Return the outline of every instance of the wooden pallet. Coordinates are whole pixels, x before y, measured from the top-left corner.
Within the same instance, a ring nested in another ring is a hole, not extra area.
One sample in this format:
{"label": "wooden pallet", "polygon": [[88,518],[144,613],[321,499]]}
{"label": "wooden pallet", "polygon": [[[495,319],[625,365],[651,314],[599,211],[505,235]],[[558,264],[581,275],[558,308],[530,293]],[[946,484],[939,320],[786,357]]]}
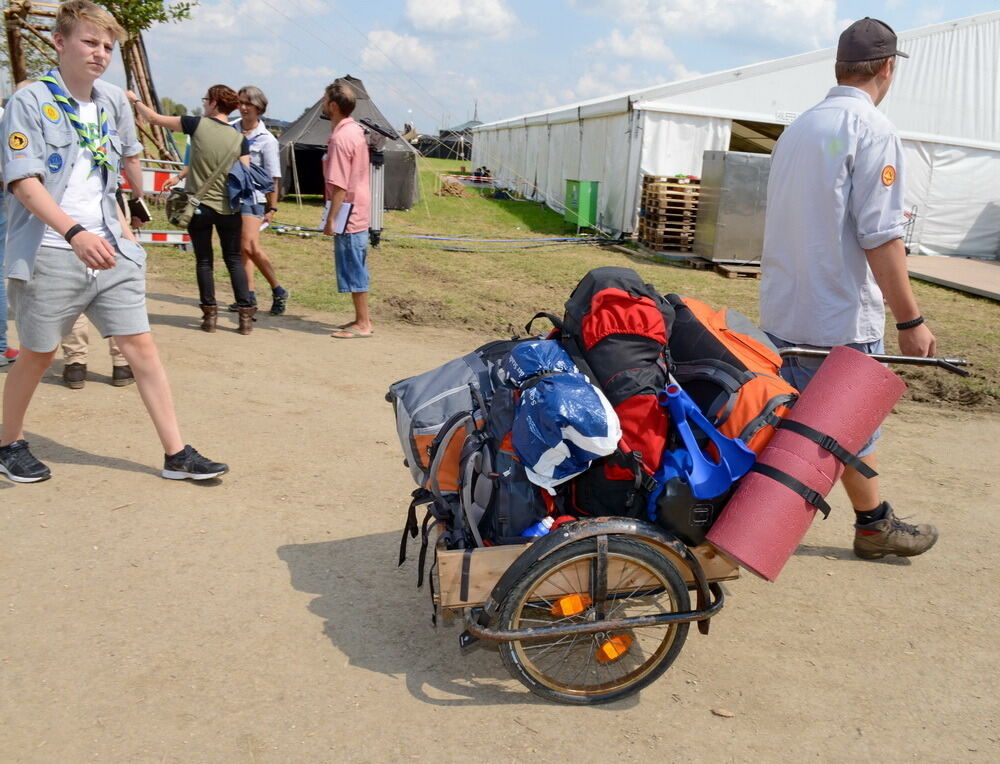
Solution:
{"label": "wooden pallet", "polygon": [[650,222],[641,218],[638,227],[638,233],[641,237],[644,233],[655,235],[665,233],[688,233],[693,235],[695,230],[695,225],[693,221],[687,222],[674,222],[670,221],[658,222]]}
{"label": "wooden pallet", "polygon": [[731,279],[736,278],[745,278],[760,279],[760,264],[755,264],[735,265],[731,264],[715,263],[714,270],[721,275]]}
{"label": "wooden pallet", "polygon": [[687,253],[693,251],[693,242],[667,241],[669,240],[653,241],[640,239],[639,243],[643,246],[655,252],[682,252]]}
{"label": "wooden pallet", "polygon": [[644,189],[649,186],[659,185],[676,186],[698,186],[700,183],[700,179],[694,178],[679,178],[667,176],[644,175],[642,183]]}
{"label": "wooden pallet", "polygon": [[651,187],[644,188],[641,194],[641,198],[665,198],[688,199],[698,199],[701,195],[698,187],[692,187],[673,186],[661,188]]}
{"label": "wooden pallet", "polygon": [[692,223],[696,222],[697,216],[697,210],[649,208],[640,207],[640,223],[644,220],[654,223],[665,222]]}
{"label": "wooden pallet", "polygon": [[652,196],[648,197],[644,196],[639,201],[639,206],[646,211],[659,211],[663,214],[683,214],[685,210],[689,210],[689,214],[697,214],[698,210],[698,200],[681,197]]}

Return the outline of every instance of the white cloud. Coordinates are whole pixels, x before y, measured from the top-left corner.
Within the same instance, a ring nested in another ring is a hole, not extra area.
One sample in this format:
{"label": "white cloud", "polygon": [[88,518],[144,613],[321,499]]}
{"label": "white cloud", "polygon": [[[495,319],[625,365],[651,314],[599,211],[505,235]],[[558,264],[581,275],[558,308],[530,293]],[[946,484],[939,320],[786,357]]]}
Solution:
{"label": "white cloud", "polygon": [[408,35],[401,35],[389,30],[371,30],[367,36],[367,44],[361,55],[361,63],[366,70],[377,71],[393,71],[401,69],[405,71],[430,71],[436,63],[436,56],[432,49],[421,42],[419,38]]}
{"label": "white cloud", "polygon": [[415,29],[428,35],[441,36],[477,36],[481,38],[507,38],[519,24],[517,17],[508,6],[506,0],[406,0],[405,13],[407,19]]}
{"label": "white cloud", "polygon": [[271,74],[274,68],[274,62],[270,56],[258,53],[252,53],[244,56],[243,61],[244,70],[249,76],[254,77],[263,76]]}
{"label": "white cloud", "polygon": [[627,23],[664,36],[727,37],[736,34],[756,39],[816,48],[828,45],[836,32],[836,0],[761,0],[753,3],[728,0],[569,0],[575,9],[613,18],[618,23]]}
{"label": "white cloud", "polygon": [[674,61],[675,55],[665,43],[662,36],[647,28],[637,26],[628,36],[616,27],[609,36],[596,43],[594,47],[599,52],[603,51],[622,58],[635,58],[658,61]]}

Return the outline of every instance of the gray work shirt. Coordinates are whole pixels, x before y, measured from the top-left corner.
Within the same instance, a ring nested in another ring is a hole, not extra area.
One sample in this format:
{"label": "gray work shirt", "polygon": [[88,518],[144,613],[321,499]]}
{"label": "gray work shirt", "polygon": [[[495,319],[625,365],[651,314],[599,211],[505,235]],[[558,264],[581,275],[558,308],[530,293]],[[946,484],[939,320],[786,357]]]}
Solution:
{"label": "gray work shirt", "polygon": [[826,99],[802,114],[783,133],[775,146],[769,178],[760,291],[760,326],[769,333],[790,342],[822,346],[872,342],[884,337],[885,314],[882,294],[870,270],[865,252],[904,236],[902,172],[903,151],[891,122],[876,108],[868,94],[854,87],[838,86],[831,89]]}
{"label": "gray work shirt", "polygon": [[[0,124],[2,172],[5,190],[13,181],[37,176],[56,202],[60,203],[79,153],[79,136],[43,82],[34,82],[15,93],[8,103]],[[123,256],[140,265],[145,261],[146,254],[139,245],[123,237],[115,194],[118,186],[122,157],[138,155],[144,149],[137,138],[133,117],[123,90],[113,85],[97,80],[93,85],[92,98],[99,110],[108,115],[109,135],[108,160],[115,170],[105,173],[102,206],[104,220],[113,237],[112,242]],[[44,222],[30,213],[12,194],[6,194],[7,222],[5,275],[9,278],[30,281],[36,252],[42,241],[46,226]],[[57,70],[52,75],[68,93]]]}

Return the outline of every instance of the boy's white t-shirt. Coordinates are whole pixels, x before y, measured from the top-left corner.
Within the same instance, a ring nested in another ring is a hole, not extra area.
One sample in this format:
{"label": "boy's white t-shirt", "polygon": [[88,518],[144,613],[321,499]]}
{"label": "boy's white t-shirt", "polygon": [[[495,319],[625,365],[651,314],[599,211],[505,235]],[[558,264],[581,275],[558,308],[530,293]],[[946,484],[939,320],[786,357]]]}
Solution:
{"label": "boy's white t-shirt", "polygon": [[[102,206],[104,191],[104,181],[102,168],[93,168],[93,157],[90,150],[80,146],[69,181],[59,206],[68,215],[79,224],[84,226],[87,231],[111,240],[112,233],[104,221]],[[95,103],[78,102],[78,110],[81,120],[91,135],[99,136],[98,110]],[[41,246],[70,249],[72,248],[59,233],[47,225]]]}

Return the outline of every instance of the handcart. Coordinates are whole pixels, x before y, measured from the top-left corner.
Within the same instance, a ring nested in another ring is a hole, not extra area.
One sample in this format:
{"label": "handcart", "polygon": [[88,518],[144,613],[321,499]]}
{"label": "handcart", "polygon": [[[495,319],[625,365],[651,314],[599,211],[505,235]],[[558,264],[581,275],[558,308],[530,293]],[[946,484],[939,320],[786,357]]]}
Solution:
{"label": "handcart", "polygon": [[[502,659],[509,672],[533,692],[550,701],[581,705],[606,703],[631,695],[654,681],[668,669],[682,649],[692,621],[703,635],[709,633],[709,620],[721,610],[726,597],[721,583],[739,578],[739,566],[709,542],[690,547],[657,525],[626,517],[580,518],[555,527],[549,534],[519,544],[451,550],[438,543],[432,581],[435,607],[448,616],[460,615],[466,625],[459,642],[465,648],[480,640],[498,643]],[[964,360],[876,355],[878,361],[938,366],[963,375]],[[822,356],[828,351],[806,348],[785,348],[782,355]]]}
{"label": "handcart", "polygon": [[708,634],[709,619],[721,610],[725,597],[720,583],[738,578],[738,566],[708,543],[690,548],[659,527],[643,521],[621,517],[585,518],[564,524],[527,544],[437,551],[435,605],[444,611],[463,612],[466,629],[460,640],[464,647],[482,639],[499,643],[501,657],[507,669],[529,689],[548,700],[573,704],[600,704],[630,695],[657,679],[674,661],[685,642],[690,622],[697,622],[701,632]]}

